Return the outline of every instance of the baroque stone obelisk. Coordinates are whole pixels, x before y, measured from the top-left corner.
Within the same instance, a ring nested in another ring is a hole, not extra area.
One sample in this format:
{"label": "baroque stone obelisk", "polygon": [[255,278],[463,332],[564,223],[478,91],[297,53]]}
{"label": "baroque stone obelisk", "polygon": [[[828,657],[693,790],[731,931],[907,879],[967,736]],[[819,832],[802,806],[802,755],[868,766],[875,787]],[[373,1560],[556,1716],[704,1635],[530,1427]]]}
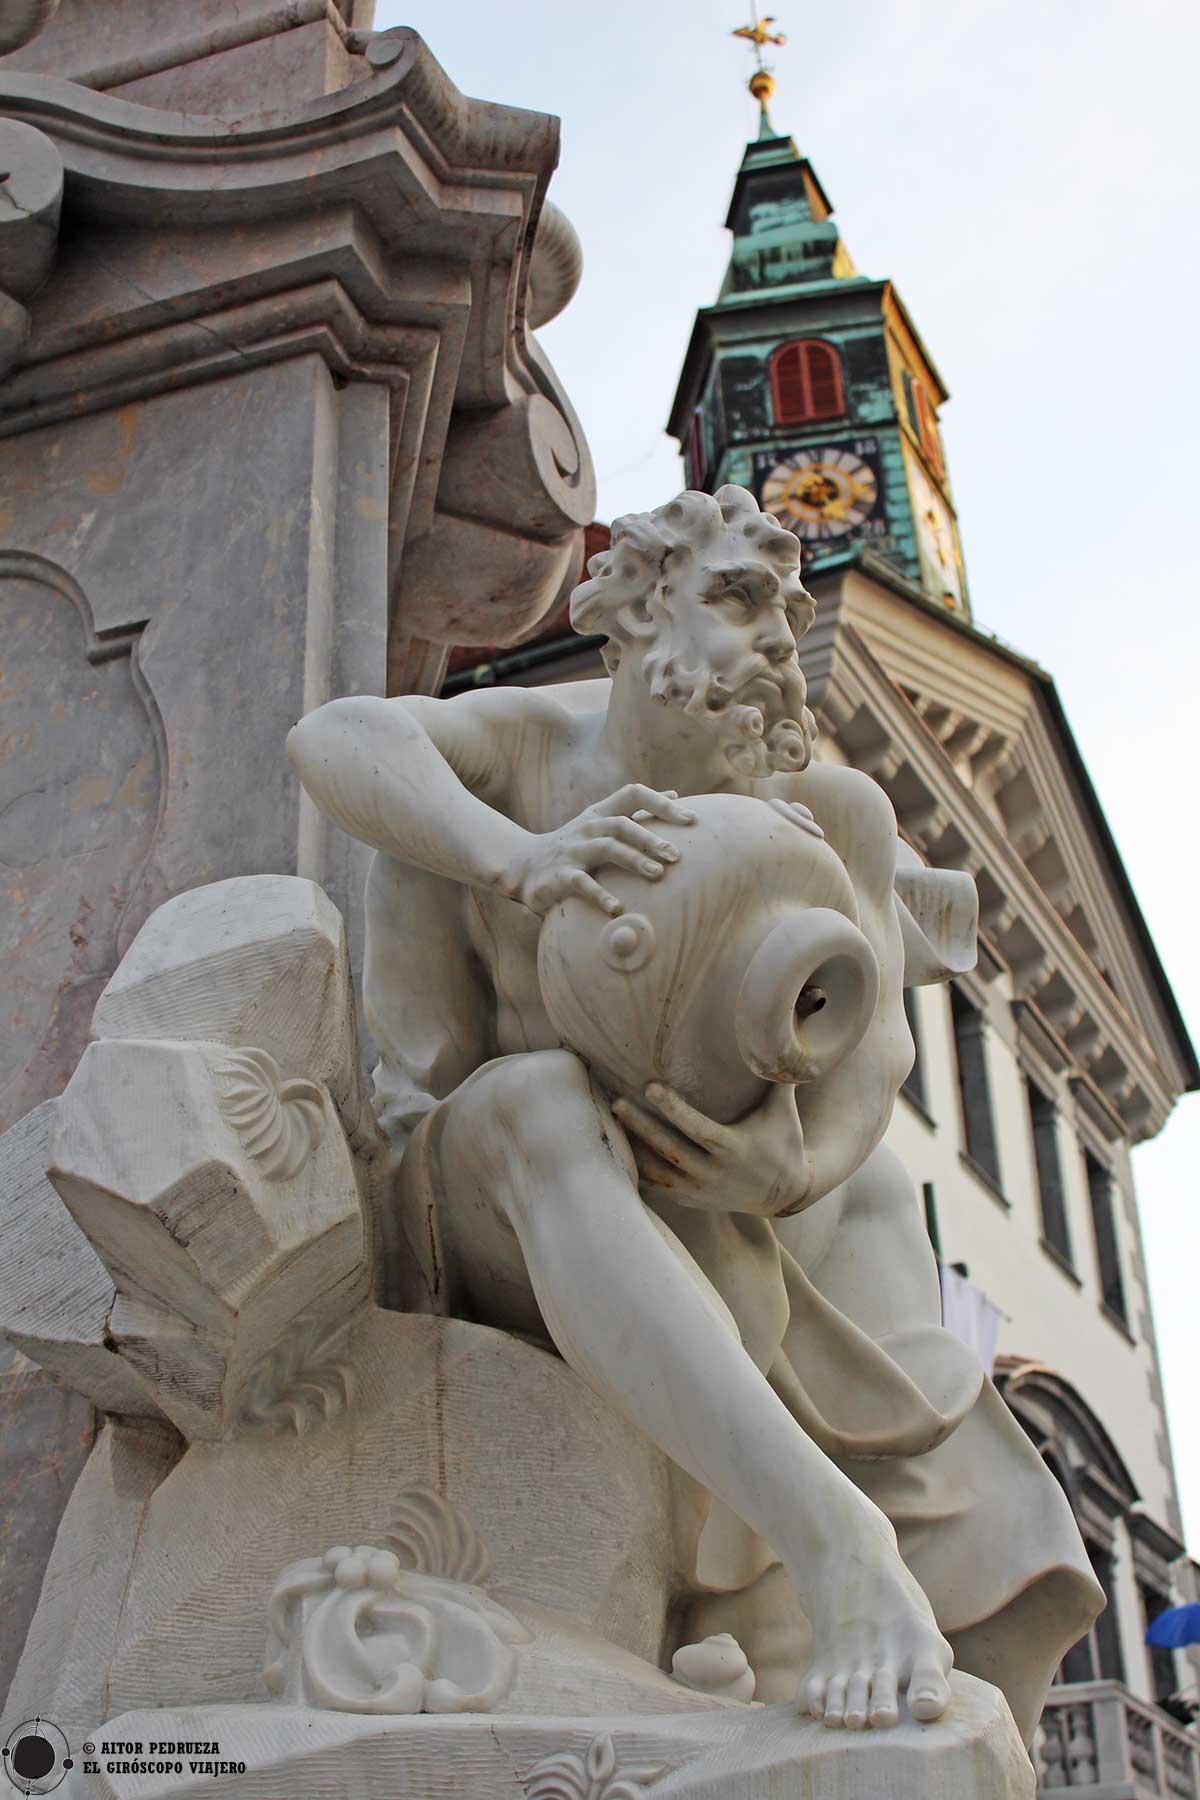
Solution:
{"label": "baroque stone obelisk", "polygon": [[[531,331],[567,303],[579,277],[578,241],[545,197],[559,142],[554,118],[463,98],[412,31],[371,32],[371,0],[202,0],[23,0],[0,18],[0,637],[4,644],[4,760],[0,768],[0,1121],[45,1134],[40,1106],[61,1092],[85,1047],[95,1001],[149,911],[173,894],[216,879],[273,870],[317,879],[343,913],[358,970],[364,861],[297,788],[282,748],[290,723],[329,696],[436,690],[449,642],[502,642],[535,623],[574,578],[595,494],[587,443]],[[90,1408],[17,1359],[5,1373],[2,1687],[8,1684],[60,1514],[90,1440]],[[3,1322],[44,1339],[63,1299],[47,1266],[42,1316]]]}

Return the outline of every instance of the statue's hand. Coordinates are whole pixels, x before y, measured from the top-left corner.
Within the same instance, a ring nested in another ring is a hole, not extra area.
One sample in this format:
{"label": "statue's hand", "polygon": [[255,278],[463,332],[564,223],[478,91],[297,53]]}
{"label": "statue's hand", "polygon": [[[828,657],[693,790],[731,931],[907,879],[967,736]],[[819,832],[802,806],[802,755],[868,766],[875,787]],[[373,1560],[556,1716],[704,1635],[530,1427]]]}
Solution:
{"label": "statue's hand", "polygon": [[775,1217],[800,1206],[812,1181],[792,1085],[771,1084],[759,1105],[741,1120],[727,1126],[705,1117],[668,1086],[652,1082],[645,1090],[645,1104],[618,1097],[612,1109],[630,1137],[643,1184],[666,1191],[676,1202],[716,1210]]}
{"label": "statue's hand", "polygon": [[607,864],[622,867],[653,881],[661,877],[667,864],[678,859],[678,850],[632,816],[639,813],[674,823],[691,824],[696,816],[680,804],[674,791],[662,793],[640,784],[628,784],[552,832],[527,835],[522,847],[502,875],[501,890],[542,917],[554,903],[570,895],[586,899],[613,917],[623,912],[622,901],[593,878],[592,871]]}

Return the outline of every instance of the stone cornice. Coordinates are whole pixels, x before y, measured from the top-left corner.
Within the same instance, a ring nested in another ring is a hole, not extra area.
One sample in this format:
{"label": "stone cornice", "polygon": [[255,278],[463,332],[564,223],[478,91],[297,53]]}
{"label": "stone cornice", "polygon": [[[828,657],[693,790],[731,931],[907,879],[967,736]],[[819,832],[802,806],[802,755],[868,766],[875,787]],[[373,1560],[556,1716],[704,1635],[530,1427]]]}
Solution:
{"label": "stone cornice", "polygon": [[[209,221],[257,214],[256,195],[270,189],[276,200],[291,187],[307,201],[351,161],[362,161],[361,141],[370,134],[403,128],[418,141],[435,179],[444,186],[443,207],[471,188],[506,188],[522,176],[542,191],[557,158],[558,122],[553,116],[466,98],[457,90],[415,32],[405,28],[387,35],[401,46],[396,59],[364,80],[306,102],[291,111],[269,111],[234,121],[141,105],[54,77],[0,69],[0,107],[4,115],[38,127],[57,142],[84,200],[103,201],[104,216],[144,219],[146,201],[161,192],[174,219],[183,213]],[[225,171],[225,180],[213,180],[216,164]],[[136,178],[120,180],[136,164]]]}
{"label": "stone cornice", "polygon": [[1126,1523],[1133,1542],[1135,1567],[1160,1576],[1185,1554],[1185,1545],[1174,1535],[1135,1504],[1126,1515]]}
{"label": "stone cornice", "polygon": [[1060,1074],[1074,1066],[1074,1060],[1068,1048],[1034,1004],[1024,998],[1012,1002],[1012,1014],[1017,1027],[1019,1049],[1024,1051],[1027,1046],[1033,1057],[1054,1074]]}
{"label": "stone cornice", "polygon": [[0,71],[0,109],[33,157],[60,168],[64,227],[50,276],[24,310],[6,276],[21,246],[0,240],[0,300],[12,317],[0,354],[11,372],[0,388],[0,436],[29,431],[261,363],[316,353],[338,381],[368,380],[392,391],[389,582],[398,634],[389,653],[390,689],[437,688],[447,642],[520,635],[536,625],[576,565],[581,527],[594,516],[594,477],[581,425],[530,329],[562,310],[580,278],[578,239],[544,194],[559,151],[556,118],[463,97],[410,29],[363,37],[369,74],[345,88],[284,111],[230,121],[143,106],[52,77]]}
{"label": "stone cornice", "polygon": [[1070,1079],[1070,1087],[1077,1108],[1091,1123],[1105,1144],[1118,1143],[1127,1133],[1127,1128],[1120,1114],[1108,1101],[1096,1084],[1084,1072],[1075,1072]]}

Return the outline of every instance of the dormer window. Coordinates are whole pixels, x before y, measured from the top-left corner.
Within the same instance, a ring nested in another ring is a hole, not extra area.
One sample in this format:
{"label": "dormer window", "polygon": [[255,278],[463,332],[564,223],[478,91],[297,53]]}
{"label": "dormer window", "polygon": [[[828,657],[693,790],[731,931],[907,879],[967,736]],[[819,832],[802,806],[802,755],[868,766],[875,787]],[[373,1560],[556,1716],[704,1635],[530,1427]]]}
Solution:
{"label": "dormer window", "polygon": [[832,345],[820,340],[798,340],[782,346],[772,355],[770,369],[775,421],[776,425],[788,425],[839,417],[845,412],[840,358]]}

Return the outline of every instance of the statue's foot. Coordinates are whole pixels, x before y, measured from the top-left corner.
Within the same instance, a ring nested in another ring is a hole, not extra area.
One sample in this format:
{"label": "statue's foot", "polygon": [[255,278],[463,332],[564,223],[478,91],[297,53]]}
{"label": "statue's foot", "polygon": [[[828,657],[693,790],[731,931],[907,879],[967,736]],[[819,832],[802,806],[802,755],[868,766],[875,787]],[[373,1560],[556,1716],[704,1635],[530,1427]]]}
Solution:
{"label": "statue's foot", "polygon": [[948,1678],[954,1652],[938,1630],[928,1600],[900,1558],[897,1549],[872,1532],[837,1558],[836,1582],[825,1583],[825,1596],[816,1594],[810,1581],[805,1596],[816,1648],[801,1691],[801,1711],[829,1726],[856,1730],[897,1724],[900,1692],[907,1690],[909,1714],[924,1724],[943,1715],[952,1695]]}

